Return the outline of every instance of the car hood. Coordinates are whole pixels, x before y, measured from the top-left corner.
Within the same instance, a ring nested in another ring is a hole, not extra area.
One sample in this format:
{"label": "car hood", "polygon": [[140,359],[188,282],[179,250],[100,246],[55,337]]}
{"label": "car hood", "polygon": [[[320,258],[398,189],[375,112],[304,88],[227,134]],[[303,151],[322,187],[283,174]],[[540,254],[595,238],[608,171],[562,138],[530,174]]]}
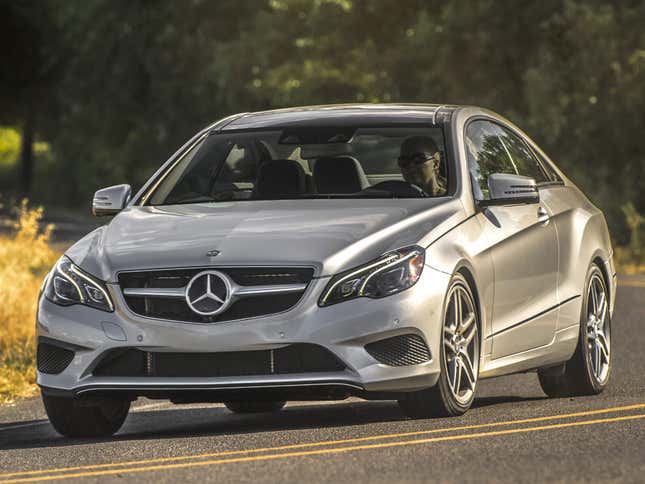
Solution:
{"label": "car hood", "polygon": [[[318,276],[330,275],[370,260],[389,250],[415,244],[426,246],[464,217],[463,207],[458,199],[436,199],[282,200],[180,205],[157,207],[131,207],[121,212],[108,224],[87,235],[68,250],[67,255],[83,269],[103,280],[115,282],[118,271],[158,268],[213,266],[314,266]],[[217,257],[208,256],[207,251],[219,250]]]}

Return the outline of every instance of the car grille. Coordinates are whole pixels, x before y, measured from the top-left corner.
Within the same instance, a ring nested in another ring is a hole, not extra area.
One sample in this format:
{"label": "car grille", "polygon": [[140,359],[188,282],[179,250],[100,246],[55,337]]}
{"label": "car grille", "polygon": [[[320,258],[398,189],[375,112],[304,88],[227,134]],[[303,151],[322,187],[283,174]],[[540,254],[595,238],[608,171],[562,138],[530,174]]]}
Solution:
{"label": "car grille", "polygon": [[[118,280],[128,307],[135,313],[142,316],[185,322],[212,323],[268,315],[283,312],[295,306],[305,292],[306,287],[313,277],[314,272],[313,268],[218,268],[199,268],[159,270],[119,273]],[[206,270],[216,270],[226,274],[234,283],[244,287],[262,286],[301,285],[301,290],[279,294],[256,294],[236,300],[222,313],[212,316],[203,316],[192,311],[183,297],[148,297],[126,294],[127,290],[149,288],[170,289],[178,289],[186,287],[194,275]]]}
{"label": "car grille", "polygon": [[50,344],[49,343],[39,342],[37,348],[37,367],[39,372],[47,374],[58,374],[65,370],[72,361],[75,355],[74,351]]}
{"label": "car grille", "polygon": [[407,334],[388,338],[371,343],[365,346],[366,351],[374,358],[381,363],[391,366],[402,366],[420,364],[431,360],[430,352],[423,339],[419,335],[413,334]]}
{"label": "car grille", "polygon": [[347,368],[335,355],[321,346],[310,344],[293,344],[278,349],[211,353],[189,353],[147,352],[133,347],[107,351],[93,371],[93,376],[136,377],[224,377],[342,371]]}

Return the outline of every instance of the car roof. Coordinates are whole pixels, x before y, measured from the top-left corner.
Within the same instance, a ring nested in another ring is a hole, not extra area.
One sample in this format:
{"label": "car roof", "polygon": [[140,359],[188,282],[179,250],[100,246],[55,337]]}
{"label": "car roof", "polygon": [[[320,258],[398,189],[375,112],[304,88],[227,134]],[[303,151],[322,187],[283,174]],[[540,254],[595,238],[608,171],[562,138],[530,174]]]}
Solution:
{"label": "car roof", "polygon": [[240,114],[218,129],[223,131],[253,129],[318,126],[341,126],[355,123],[362,126],[375,125],[406,124],[423,123],[440,124],[448,121],[455,109],[461,107],[454,105],[424,104],[337,104],[335,105],[305,106]]}

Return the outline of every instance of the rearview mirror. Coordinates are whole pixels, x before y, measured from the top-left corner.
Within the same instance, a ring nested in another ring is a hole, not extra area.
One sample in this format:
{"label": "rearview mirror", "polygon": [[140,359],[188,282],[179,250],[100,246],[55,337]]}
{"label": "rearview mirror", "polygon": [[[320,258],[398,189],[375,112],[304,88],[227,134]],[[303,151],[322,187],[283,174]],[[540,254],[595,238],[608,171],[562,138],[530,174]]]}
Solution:
{"label": "rearview mirror", "polygon": [[539,202],[539,193],[537,189],[536,182],[533,178],[519,175],[494,173],[488,176],[488,183],[490,199],[481,201],[480,205],[497,205],[520,204],[530,204]]}
{"label": "rearview mirror", "polygon": [[122,184],[101,189],[95,192],[92,205],[92,213],[96,216],[113,215],[121,211],[126,206],[130,199],[131,195],[131,186],[126,184]]}

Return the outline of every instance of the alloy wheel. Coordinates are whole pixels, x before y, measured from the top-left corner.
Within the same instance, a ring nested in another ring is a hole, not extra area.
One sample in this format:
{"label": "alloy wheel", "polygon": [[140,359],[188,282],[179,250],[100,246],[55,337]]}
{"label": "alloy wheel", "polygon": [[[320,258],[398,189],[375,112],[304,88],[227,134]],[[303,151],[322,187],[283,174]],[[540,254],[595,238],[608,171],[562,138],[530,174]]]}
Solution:
{"label": "alloy wheel", "polygon": [[604,384],[608,378],[610,365],[610,321],[608,317],[608,301],[606,288],[604,282],[599,274],[594,274],[591,279],[589,285],[587,301],[587,322],[586,327],[588,356],[591,369],[594,377],[599,383]]}
{"label": "alloy wheel", "polygon": [[456,401],[463,405],[468,403],[473,398],[477,382],[479,362],[479,343],[477,317],[473,300],[470,294],[462,284],[458,283],[453,286],[448,297],[449,302],[445,315],[443,338],[445,366],[447,373],[448,385],[452,394]]}

